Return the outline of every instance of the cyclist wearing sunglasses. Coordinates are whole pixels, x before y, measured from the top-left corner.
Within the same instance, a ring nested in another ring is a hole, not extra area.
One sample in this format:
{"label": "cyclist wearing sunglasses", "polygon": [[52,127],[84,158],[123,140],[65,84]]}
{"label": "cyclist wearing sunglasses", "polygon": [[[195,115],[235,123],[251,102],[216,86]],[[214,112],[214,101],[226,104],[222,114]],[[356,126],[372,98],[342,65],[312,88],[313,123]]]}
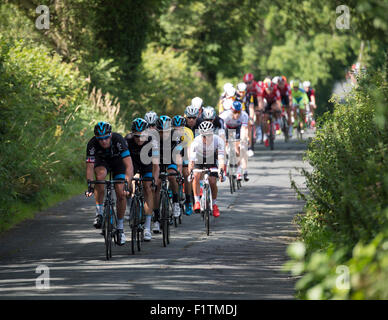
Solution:
{"label": "cyclist wearing sunglasses", "polygon": [[[171,173],[180,172],[182,175],[182,158],[181,154],[182,148],[178,143],[175,135],[172,129],[172,119],[166,115],[161,115],[156,123],[156,128],[160,135],[159,146],[159,153],[158,162],[160,166],[160,171]],[[180,210],[178,194],[178,183],[175,176],[168,176],[169,186],[172,191],[173,197],[173,214],[177,219],[180,215]],[[158,208],[160,207],[160,191],[161,185],[160,180],[158,180],[156,192],[157,197],[156,202],[154,205],[155,218],[155,222],[160,220]]]}
{"label": "cyclist wearing sunglasses", "polygon": [[[86,177],[88,181],[93,180],[94,174],[97,180],[105,180],[109,171],[112,171],[114,180],[122,180],[131,181],[133,174],[133,166],[132,161],[126,140],[119,134],[112,131],[112,126],[106,122],[100,122],[95,125],[94,132],[95,136],[87,143],[86,168]],[[123,224],[126,207],[126,196],[129,192],[124,190],[124,184],[116,184],[115,187],[117,201],[118,231],[118,245],[124,245],[126,240],[123,228]],[[98,229],[102,227],[103,215],[104,185],[99,184],[94,187],[90,186],[85,196],[90,197],[94,192],[96,203],[96,217],[94,221],[94,227]]]}
{"label": "cyclist wearing sunglasses", "polygon": [[[142,178],[150,178],[154,177],[154,179],[158,184],[159,170],[159,166],[157,161],[159,153],[157,140],[154,140],[147,129],[148,125],[145,119],[137,118],[133,120],[131,128],[131,133],[125,137],[132,158],[134,170],[134,174],[139,173]],[[151,181],[143,181],[143,189],[145,201],[144,209],[145,213],[144,238],[145,241],[149,241],[152,239],[151,232],[151,222],[154,205],[154,195],[151,187],[152,183]]]}
{"label": "cyclist wearing sunglasses", "polygon": [[[249,181],[247,168],[248,158],[247,152],[248,126],[248,114],[244,111],[242,111],[242,105],[238,100],[233,103],[232,109],[223,113],[220,116],[224,121],[226,132],[226,138],[228,141],[231,130],[235,130],[235,139],[238,140],[234,142],[235,153],[237,158],[238,158],[237,163],[238,167],[237,172],[237,179],[241,181],[241,171],[244,170],[244,180]],[[230,146],[228,142],[226,144]]]}
{"label": "cyclist wearing sunglasses", "polygon": [[[216,172],[210,174],[209,181],[212,195],[213,211],[214,217],[218,217],[220,213],[217,204],[217,194],[218,190],[217,185],[217,176],[221,181],[222,177],[221,171],[224,166],[224,142],[218,135],[214,134],[213,122],[205,121],[200,124],[199,129],[200,135],[196,137],[190,146],[190,155],[189,170],[191,173],[193,169],[218,168],[218,173]],[[200,181],[202,173],[194,172],[193,184],[195,201],[194,210],[197,214],[200,210]]]}
{"label": "cyclist wearing sunglasses", "polygon": [[185,125],[187,128],[191,129],[194,136],[198,135],[199,115],[199,108],[196,106],[189,105],[191,106],[187,106],[185,110],[184,115],[186,119],[186,123]]}

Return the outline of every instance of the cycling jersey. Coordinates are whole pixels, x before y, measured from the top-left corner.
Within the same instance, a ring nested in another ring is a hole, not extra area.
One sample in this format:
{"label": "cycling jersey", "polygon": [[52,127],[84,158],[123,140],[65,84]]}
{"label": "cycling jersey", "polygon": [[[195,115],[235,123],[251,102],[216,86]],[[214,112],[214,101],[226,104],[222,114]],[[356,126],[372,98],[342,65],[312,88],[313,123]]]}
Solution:
{"label": "cycling jersey", "polygon": [[159,153],[158,147],[157,140],[153,139],[150,135],[143,137],[147,140],[142,144],[137,144],[133,135],[129,134],[124,138],[126,139],[131,156],[134,168],[134,174],[139,172],[144,178],[144,176],[148,177],[152,177],[152,166],[151,157],[158,157]]}
{"label": "cycling jersey", "polygon": [[314,96],[315,98],[315,91],[314,89],[310,87],[308,91],[306,91],[306,93],[308,97],[309,101],[311,101],[311,96]]}
{"label": "cycling jersey", "polygon": [[239,117],[236,119],[233,118],[233,110],[228,110],[230,111],[226,111],[219,116],[224,120],[224,122],[225,128],[230,129],[236,129],[241,127],[242,126],[247,126],[249,118],[247,113],[244,111],[241,112]]}
{"label": "cycling jersey", "polygon": [[276,85],[268,95],[267,91],[264,89],[262,92],[261,97],[267,101],[267,105],[270,106],[277,101],[280,101],[281,99],[281,95],[279,90]]}
{"label": "cycling jersey", "polygon": [[292,92],[291,93],[291,88],[288,83],[285,83],[282,89],[280,86],[277,86],[277,87],[279,90],[280,94],[282,98],[285,96],[291,96]]}
{"label": "cycling jersey", "polygon": [[207,136],[212,137],[209,143],[204,144],[203,140],[203,136],[199,136],[195,138],[190,147],[190,160],[198,164],[209,164],[216,165],[218,157],[224,158],[225,150],[225,145],[223,139],[217,135]]}
{"label": "cycling jersey", "polygon": [[111,143],[110,147],[106,149],[102,148],[98,141],[96,137],[91,138],[87,144],[87,148],[86,163],[94,163],[98,160],[109,160],[113,158],[125,158],[130,156],[130,152],[129,152],[126,140],[118,133],[113,132],[111,138]]}
{"label": "cycling jersey", "polygon": [[242,110],[247,112],[248,114],[249,112],[249,105],[253,103],[255,105],[257,105],[257,98],[254,94],[246,92],[243,96],[237,96],[236,101],[239,101],[242,105]]}
{"label": "cycling jersey", "polygon": [[200,122],[201,122],[203,121],[199,120],[203,118],[203,115],[202,115],[196,119],[196,122],[194,126],[193,127],[189,127],[187,123],[187,121],[185,127],[190,129],[192,132],[194,137],[195,137],[199,134],[198,129]]}
{"label": "cycling jersey", "polygon": [[304,90],[300,88],[296,90],[294,89],[292,89],[292,94],[293,104],[298,104],[300,109],[305,109],[306,104],[310,103],[309,102],[308,96]]}
{"label": "cycling jersey", "polygon": [[159,145],[158,150],[159,148],[159,157],[160,165],[162,166],[169,165],[173,165],[174,169],[176,169],[176,164],[175,160],[176,156],[182,152],[182,147],[179,143],[176,137],[176,133],[174,136],[174,130],[172,130],[169,135],[165,140],[161,136],[160,138]]}
{"label": "cycling jersey", "polygon": [[106,168],[107,172],[112,171],[114,179],[125,179],[126,168],[122,159],[130,157],[130,152],[128,149],[127,142],[120,134],[113,132],[111,138],[111,142],[110,147],[106,149],[102,148],[98,141],[96,137],[91,138],[87,144],[86,159],[86,163],[93,163],[95,168],[101,166]]}
{"label": "cycling jersey", "polygon": [[253,83],[250,89],[247,88],[247,93],[248,93],[257,97],[261,96],[263,89],[259,84],[258,82],[254,81],[253,82]]}

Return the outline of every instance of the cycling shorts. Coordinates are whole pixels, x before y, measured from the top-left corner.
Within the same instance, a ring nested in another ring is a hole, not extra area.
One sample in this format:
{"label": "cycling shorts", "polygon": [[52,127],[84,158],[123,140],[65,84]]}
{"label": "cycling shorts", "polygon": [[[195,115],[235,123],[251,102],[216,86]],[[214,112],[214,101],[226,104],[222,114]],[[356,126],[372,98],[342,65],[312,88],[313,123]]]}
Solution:
{"label": "cycling shorts", "polygon": [[227,128],[225,129],[226,137],[227,142],[229,139],[229,130],[235,130],[236,133],[235,138],[237,140],[241,139],[240,138],[241,126],[240,126],[236,128],[231,129],[233,128]]}
{"label": "cycling shorts", "polygon": [[141,177],[144,178],[152,178],[152,164],[145,165],[137,163],[138,162],[133,161],[134,173],[134,174],[139,173],[140,173]]}
{"label": "cycling shorts", "polygon": [[282,95],[281,104],[286,108],[290,107],[289,106],[289,96],[287,95],[283,96]]}
{"label": "cycling shorts", "polygon": [[126,168],[122,158],[120,157],[115,157],[108,159],[100,158],[96,158],[95,162],[94,163],[94,168],[104,166],[107,171],[108,172],[112,172],[113,176],[113,179],[118,180],[124,180],[125,178]]}

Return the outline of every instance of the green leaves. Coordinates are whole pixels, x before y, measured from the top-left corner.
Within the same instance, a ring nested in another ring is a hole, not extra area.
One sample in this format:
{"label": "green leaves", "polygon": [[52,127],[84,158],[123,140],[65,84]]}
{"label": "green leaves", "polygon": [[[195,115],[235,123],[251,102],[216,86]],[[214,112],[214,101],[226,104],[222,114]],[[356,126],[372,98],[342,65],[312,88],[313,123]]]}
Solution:
{"label": "green leaves", "polygon": [[[299,215],[297,221],[300,227],[303,243],[297,242],[288,247],[288,253],[291,258],[285,268],[294,275],[303,275],[296,286],[302,299],[380,299],[388,296],[388,290],[380,283],[388,279],[388,233],[386,232],[388,224],[388,131],[385,125],[388,118],[388,113],[376,106],[383,105],[388,92],[383,73],[373,73],[359,79],[360,86],[353,91],[345,104],[337,104],[332,114],[326,113],[320,127],[309,146],[305,158],[313,169],[303,172],[309,192],[306,196],[305,214]],[[383,119],[381,125],[376,125],[377,114]],[[344,279],[350,283],[350,287],[340,285]],[[346,275],[341,274],[340,270],[346,270]]]}

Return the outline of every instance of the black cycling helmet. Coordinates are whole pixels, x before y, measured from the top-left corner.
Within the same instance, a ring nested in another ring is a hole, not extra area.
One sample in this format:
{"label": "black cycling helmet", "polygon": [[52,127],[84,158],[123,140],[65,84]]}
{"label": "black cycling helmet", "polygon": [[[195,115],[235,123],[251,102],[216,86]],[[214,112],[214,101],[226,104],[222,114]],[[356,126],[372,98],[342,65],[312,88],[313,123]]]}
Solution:
{"label": "black cycling helmet", "polygon": [[148,124],[145,119],[139,118],[137,118],[133,120],[131,128],[132,133],[139,133],[143,132],[147,129],[148,125]]}
{"label": "black cycling helmet", "polygon": [[173,127],[181,127],[186,125],[186,121],[185,117],[178,115],[177,115],[173,117],[172,122]]}
{"label": "black cycling helmet", "polygon": [[162,131],[167,131],[171,129],[171,122],[172,122],[170,117],[166,115],[163,115],[159,117],[156,122],[156,126],[157,130]]}
{"label": "black cycling helmet", "polygon": [[112,126],[107,122],[101,121],[96,124],[94,128],[94,133],[96,137],[105,136],[107,136],[111,134],[112,132]]}

